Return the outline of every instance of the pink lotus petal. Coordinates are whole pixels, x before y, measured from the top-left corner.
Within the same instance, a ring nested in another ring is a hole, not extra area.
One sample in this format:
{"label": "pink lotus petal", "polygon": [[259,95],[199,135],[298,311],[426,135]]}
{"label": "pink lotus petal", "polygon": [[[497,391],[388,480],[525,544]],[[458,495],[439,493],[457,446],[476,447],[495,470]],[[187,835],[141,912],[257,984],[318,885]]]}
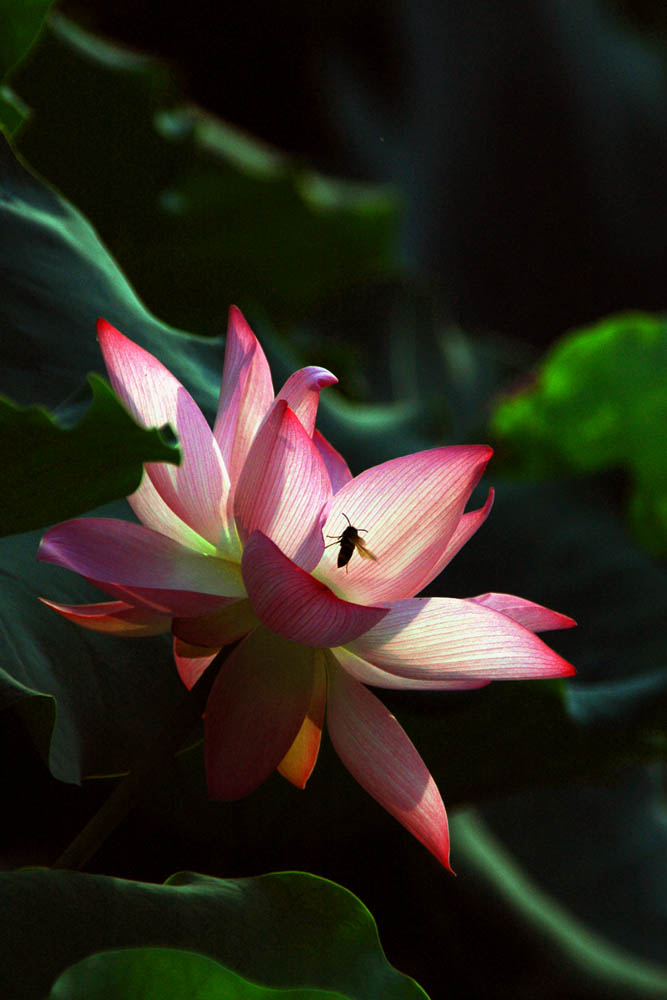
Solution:
{"label": "pink lotus petal", "polygon": [[358,606],[337,598],[326,586],[304,571],[283,554],[272,541],[260,532],[254,532],[246,543],[242,563],[242,571],[248,594],[256,613],[262,622],[274,632],[294,642],[310,646],[323,647],[343,645],[367,631],[388,613],[388,608]]}
{"label": "pink lotus petal", "polygon": [[223,373],[217,414],[213,433],[219,445],[232,485],[236,484],[254,437],[274,398],[271,376],[265,355],[255,336],[237,307],[231,306],[229,314]]}
{"label": "pink lotus petal", "polygon": [[208,789],[211,798],[228,801],[235,800],[252,792],[278,767],[296,738],[310,705],[313,691],[316,650],[283,641],[260,626],[240,643],[223,664],[208,699],[205,717],[205,758]]}
{"label": "pink lotus petal", "polygon": [[459,523],[467,500],[480,478],[493,450],[487,447],[470,445],[439,448],[391,460],[365,471],[341,488],[333,497],[323,531],[327,537],[340,535],[347,525],[344,513],[357,529],[367,529],[361,537],[377,558],[375,562],[353,555],[345,570],[336,567],[337,549],[335,545],[327,549],[317,569],[317,575],[347,599],[365,603],[391,601],[413,595],[430,582],[441,563],[443,554]]}
{"label": "pink lotus petal", "polygon": [[488,685],[491,680],[431,679],[404,677],[395,673],[390,673],[374,665],[346,647],[335,647],[330,650],[340,665],[350,674],[362,683],[386,689],[413,690],[462,690],[477,689]]}
{"label": "pink lotus petal", "polygon": [[169,616],[143,608],[134,607],[122,601],[106,602],[83,605],[64,605],[43,598],[39,598],[42,603],[51,608],[75,624],[94,631],[128,637],[157,635],[169,631],[171,623]]}
{"label": "pink lotus petal", "polygon": [[300,422],[284,401],[279,400],[274,405],[254,440],[236,488],[234,513],[240,537],[244,541],[257,529],[273,540],[285,554],[306,570],[312,569],[319,561],[323,551],[322,526],[324,517],[323,510],[331,495],[330,482],[319,454]]}
{"label": "pink lotus petal", "polygon": [[499,593],[486,593],[466,600],[498,611],[533,632],[538,632],[568,628],[576,626],[576,621],[570,617],[547,608],[517,596]]}
{"label": "pink lotus petal", "polygon": [[179,676],[187,689],[191,690],[218,653],[219,649],[204,648],[197,645],[187,643],[175,636],[173,647],[173,654]]}
{"label": "pink lotus petal", "polygon": [[337,665],[329,663],[327,672],[329,684],[327,711],[328,732],[335,749],[345,766],[364,789],[430,851],[449,871],[449,839],[446,813],[438,788],[414,746],[395,718],[375,696]]}
{"label": "pink lotus petal", "polygon": [[166,463],[147,463],[146,471],[166,504],[188,525],[214,545],[218,545],[228,532],[226,507],[230,483],[217,443],[203,415],[186,389],[152,354],[135,344],[101,318],[98,322],[98,337],[113,388],[137,420],[145,426],[156,427],[170,424],[178,435],[183,453],[183,462],[179,467]]}
{"label": "pink lotus petal", "polygon": [[138,588],[125,587],[87,577],[90,582],[104,592],[119,599],[169,616],[201,615],[205,613],[210,613],[236,601],[239,599],[187,591],[179,591],[164,589]]}
{"label": "pink lotus petal", "polygon": [[308,435],[312,438],[314,431],[320,392],[322,388],[338,383],[338,379],[326,369],[314,366],[299,370],[290,376],[276,398],[285,400],[289,407],[297,416]]}
{"label": "pink lotus petal", "polygon": [[299,732],[288,752],[278,766],[278,771],[297,788],[304,789],[316,763],[321,740],[326,700],[326,677],[322,652],[316,652],[313,689],[310,704]]}
{"label": "pink lotus petal", "polygon": [[144,526],[114,519],[96,518],[82,518],[63,522],[48,530],[41,541],[38,559],[65,567],[95,580],[127,587],[191,591],[228,597],[246,596],[238,565],[219,558],[203,556]]}
{"label": "pink lotus petal", "polygon": [[505,615],[470,601],[447,598],[409,599],[395,602],[387,616],[372,629],[355,641],[348,644],[353,652],[386,671],[407,678],[440,680],[445,679],[482,680],[563,677],[575,674],[574,668],[527,629]]}
{"label": "pink lotus petal", "polygon": [[[135,492],[127,498],[130,505],[142,524],[169,537],[195,551],[205,555],[214,555],[218,552],[215,546],[196,532],[171,509],[158,492],[149,475],[144,474],[141,484]],[[237,557],[240,561],[240,546]]]}
{"label": "pink lotus petal", "polygon": [[353,478],[348,466],[341,454],[335,449],[317,429],[313,432],[313,441],[323,461],[331,483],[331,487],[334,494],[343,486]]}
{"label": "pink lotus petal", "polygon": [[[436,577],[452,560],[459,551],[476,532],[486,520],[492,508],[495,494],[491,487],[488,494],[487,499],[483,507],[476,510],[464,513],[455,530],[445,547],[441,555],[435,562],[432,568],[433,574],[427,582]],[[416,586],[415,594],[424,588],[426,584]]]}
{"label": "pink lotus petal", "polygon": [[259,621],[252,608],[250,600],[237,600],[222,608],[202,615],[186,617],[175,617],[172,624],[172,630],[175,635],[187,642],[203,646],[220,648],[241,638],[258,625]]}

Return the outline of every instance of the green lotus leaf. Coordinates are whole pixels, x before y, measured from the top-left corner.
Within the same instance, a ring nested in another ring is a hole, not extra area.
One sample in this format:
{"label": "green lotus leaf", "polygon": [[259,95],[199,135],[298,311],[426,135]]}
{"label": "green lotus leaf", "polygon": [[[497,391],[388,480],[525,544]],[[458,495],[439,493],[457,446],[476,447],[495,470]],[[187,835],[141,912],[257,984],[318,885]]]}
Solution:
{"label": "green lotus leaf", "polygon": [[[77,970],[69,970],[64,982],[79,987],[97,970],[109,977],[86,993],[63,993],[62,983],[51,997],[80,996],[108,999],[123,996],[181,996],[177,991],[158,994],[156,986],[171,964],[176,973],[176,988],[183,988],[188,976],[194,989],[206,982],[206,975],[222,977],[224,970],[210,968],[220,962],[238,981],[249,980],[256,992],[220,993],[216,996],[265,997],[259,986],[288,991],[284,1000],[310,1000],[312,991],[324,991],[324,997],[341,995],[347,1000],[417,1000],[426,996],[421,987],[389,965],[380,945],[375,921],[364,905],[351,893],[332,882],[305,873],[284,872],[252,878],[222,879],[188,873],[172,876],[164,886],[61,871],[28,871],[0,874],[0,956],[5,994],[28,1000],[41,1000],[65,969],[88,958]],[[208,966],[184,956],[193,950],[213,961]],[[110,989],[114,982],[128,984],[127,992],[99,992],[106,986]],[[88,956],[111,950],[116,957],[97,955],[92,961]],[[145,949],[149,951],[119,953],[118,949]],[[176,961],[175,948],[183,949],[180,963]]]}

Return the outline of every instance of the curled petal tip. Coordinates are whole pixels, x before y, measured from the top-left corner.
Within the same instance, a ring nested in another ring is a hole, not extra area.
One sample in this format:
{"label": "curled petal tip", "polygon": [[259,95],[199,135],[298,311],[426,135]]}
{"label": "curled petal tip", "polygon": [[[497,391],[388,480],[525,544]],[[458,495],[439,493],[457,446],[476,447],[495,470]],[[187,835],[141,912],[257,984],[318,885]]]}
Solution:
{"label": "curled petal tip", "polygon": [[320,389],[331,385],[338,384],[338,378],[327,369],[315,366],[311,366],[303,370],[308,374],[310,385],[314,388]]}

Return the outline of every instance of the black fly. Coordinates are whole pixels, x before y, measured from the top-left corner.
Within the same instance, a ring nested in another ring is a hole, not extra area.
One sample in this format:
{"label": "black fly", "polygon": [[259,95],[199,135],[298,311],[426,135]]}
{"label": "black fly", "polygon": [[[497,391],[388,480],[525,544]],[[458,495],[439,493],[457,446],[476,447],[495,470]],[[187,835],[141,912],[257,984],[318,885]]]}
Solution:
{"label": "black fly", "polygon": [[347,573],[347,566],[355,550],[357,551],[362,558],[370,559],[376,561],[377,557],[366,547],[365,543],[360,537],[359,532],[364,532],[368,529],[358,529],[353,526],[346,514],[342,514],[348,522],[348,527],[345,528],[341,535],[337,536],[327,535],[335,540],[324,548],[328,548],[335,544],[339,544],[340,548],[337,559],[337,565],[340,569],[345,565]]}

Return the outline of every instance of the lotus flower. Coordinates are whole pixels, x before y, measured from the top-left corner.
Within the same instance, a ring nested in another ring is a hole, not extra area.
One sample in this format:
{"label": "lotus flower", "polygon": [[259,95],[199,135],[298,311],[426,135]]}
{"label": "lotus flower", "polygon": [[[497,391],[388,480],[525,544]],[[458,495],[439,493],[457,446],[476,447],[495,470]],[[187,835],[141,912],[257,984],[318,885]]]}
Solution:
{"label": "lotus flower", "polygon": [[[448,868],[449,841],[445,808],[433,778],[398,721],[368,688],[455,690],[480,687],[495,679],[550,678],[571,675],[575,670],[536,636],[534,632],[572,626],[573,620],[519,597],[490,593],[468,599],[415,597],[448,563],[486,519],[494,493],[479,510],[463,511],[493,452],[484,445],[441,447],[389,460],[354,477],[342,457],[314,427],[320,390],[338,381],[330,372],[313,366],[293,373],[275,398],[264,352],[239,311],[231,308],[219,405],[213,432],[188,392],[156,358],[101,319],[98,324],[99,341],[113,388],[139,423],[149,426],[173,425],[184,452],[181,466],[147,463],[141,486],[128,500],[140,523],[86,517],[59,524],[45,534],[38,557],[82,574],[114,600],[80,607],[45,602],[76,624],[125,637],[173,632],[176,665],[184,684],[191,688],[222,647],[238,641],[213,683],[205,713],[205,760],[209,792],[214,799],[233,800],[249,794],[275,770],[302,789],[315,766],[325,714],[332,745],[354,778]],[[364,559],[354,550],[346,565],[338,566],[341,536],[350,522],[360,532],[376,559]]]}

